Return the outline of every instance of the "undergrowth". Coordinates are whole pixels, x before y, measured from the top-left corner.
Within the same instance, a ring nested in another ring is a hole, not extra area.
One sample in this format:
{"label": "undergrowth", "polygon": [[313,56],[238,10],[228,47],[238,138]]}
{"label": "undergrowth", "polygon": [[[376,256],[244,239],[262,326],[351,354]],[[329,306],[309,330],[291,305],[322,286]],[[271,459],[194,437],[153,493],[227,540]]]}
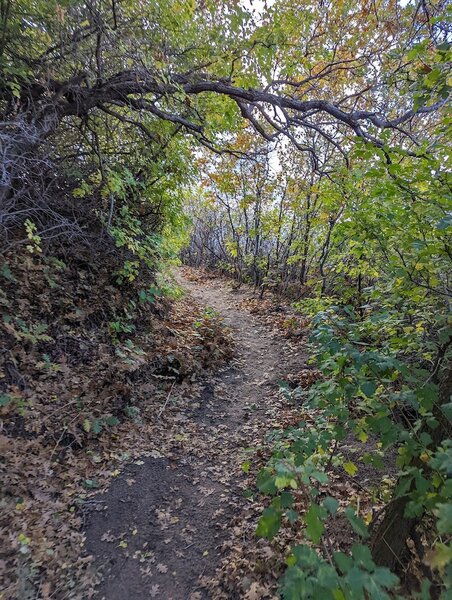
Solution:
{"label": "undergrowth", "polygon": [[[232,353],[231,341],[219,318],[200,309],[186,298],[171,302],[163,296],[161,280],[149,272],[136,281],[119,284],[112,265],[81,260],[66,262],[60,258],[25,251],[7,256],[1,271],[0,301],[2,316],[0,325],[1,347],[0,385],[1,449],[1,526],[3,600],[17,598],[26,599],[58,597],[87,598],[97,577],[89,567],[89,557],[82,557],[84,509],[90,495],[118,474],[123,464],[141,453],[157,452],[165,444],[160,419],[163,405],[170,392],[177,397],[202,373],[223,363]],[[181,295],[173,284],[172,295]],[[170,283],[166,282],[164,292],[168,295]]]}

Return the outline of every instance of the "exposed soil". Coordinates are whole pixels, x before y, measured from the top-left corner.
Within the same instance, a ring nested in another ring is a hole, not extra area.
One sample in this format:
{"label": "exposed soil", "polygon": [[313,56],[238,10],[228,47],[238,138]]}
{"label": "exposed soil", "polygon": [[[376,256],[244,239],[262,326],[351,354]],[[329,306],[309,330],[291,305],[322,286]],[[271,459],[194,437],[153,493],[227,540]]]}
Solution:
{"label": "exposed soil", "polygon": [[167,410],[177,414],[179,431],[170,447],[129,465],[104,494],[98,494],[86,518],[86,549],[95,559],[95,564],[103,575],[96,596],[108,600],[143,600],[151,597],[169,600],[198,600],[204,598],[273,597],[272,593],[255,596],[251,580],[241,582],[243,593],[225,591],[221,574],[235,539],[254,530],[253,518],[247,521],[247,500],[243,494],[247,478],[241,467],[247,455],[247,448],[259,448],[265,433],[280,414],[275,398],[278,380],[291,376],[305,366],[306,359],[298,344],[294,345],[280,333],[243,308],[243,301],[251,297],[250,290],[235,290],[221,280],[190,281],[180,273],[180,282],[197,301],[221,314],[226,325],[232,329],[236,347],[236,359],[217,376],[202,382],[200,396],[179,412],[169,399]]}

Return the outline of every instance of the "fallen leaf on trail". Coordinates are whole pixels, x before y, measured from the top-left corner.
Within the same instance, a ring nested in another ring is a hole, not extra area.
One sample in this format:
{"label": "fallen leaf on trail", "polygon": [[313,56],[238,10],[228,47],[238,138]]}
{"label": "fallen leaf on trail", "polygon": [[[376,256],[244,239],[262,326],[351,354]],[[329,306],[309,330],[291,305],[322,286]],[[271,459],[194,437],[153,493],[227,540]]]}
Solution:
{"label": "fallen leaf on trail", "polygon": [[164,574],[168,572],[168,567],[165,565],[161,563],[160,562],[157,566],[157,570],[161,573]]}
{"label": "fallen leaf on trail", "polygon": [[257,582],[253,582],[250,588],[247,592],[244,597],[247,600],[260,600],[267,594],[268,590],[263,587],[258,583]]}
{"label": "fallen leaf on trail", "polygon": [[142,577],[147,578],[154,576],[151,570],[151,568],[149,565],[145,567],[140,567],[140,572],[142,576]]}

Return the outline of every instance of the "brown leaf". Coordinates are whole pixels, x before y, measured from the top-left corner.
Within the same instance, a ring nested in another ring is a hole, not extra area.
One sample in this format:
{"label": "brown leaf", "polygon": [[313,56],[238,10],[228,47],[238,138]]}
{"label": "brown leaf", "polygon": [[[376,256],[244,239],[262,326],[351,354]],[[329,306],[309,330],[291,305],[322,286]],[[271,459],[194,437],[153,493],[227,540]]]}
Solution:
{"label": "brown leaf", "polygon": [[168,572],[168,567],[165,565],[161,563],[160,563],[158,564],[157,565],[157,569],[159,572],[164,574]]}

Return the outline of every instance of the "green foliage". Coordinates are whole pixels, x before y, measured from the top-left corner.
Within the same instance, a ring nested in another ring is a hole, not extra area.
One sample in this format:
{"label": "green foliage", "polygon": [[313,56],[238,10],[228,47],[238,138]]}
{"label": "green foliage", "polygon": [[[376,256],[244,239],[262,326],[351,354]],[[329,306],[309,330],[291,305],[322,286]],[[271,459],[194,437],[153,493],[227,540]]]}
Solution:
{"label": "green foliage", "polygon": [[29,342],[32,344],[36,344],[41,341],[53,341],[53,338],[46,333],[48,329],[48,324],[43,322],[27,323],[19,317],[8,315],[10,314],[3,314],[3,324],[4,328],[18,340],[21,340],[25,342]]}
{"label": "green foliage", "polygon": [[106,427],[112,427],[119,424],[119,419],[112,415],[104,415],[97,418],[90,419],[86,418],[83,422],[83,428],[86,433],[92,433],[96,435],[100,434]]}
{"label": "green foliage", "polygon": [[318,598],[336,600],[359,600],[366,598],[377,600],[389,600],[390,596],[388,592],[398,584],[398,578],[387,569],[376,566],[367,547],[359,544],[354,544],[349,557],[339,552],[334,553],[334,561],[329,562],[323,559],[309,546],[301,545],[295,547],[288,559],[289,566],[281,582],[281,594],[284,600],[314,600]]}
{"label": "green foliage", "polygon": [[138,294],[139,302],[142,303],[147,303],[154,304],[156,299],[161,295],[161,290],[155,286],[148,287],[150,288],[140,290]]}
{"label": "green foliage", "polygon": [[41,243],[41,237],[37,233],[37,228],[36,224],[31,221],[30,219],[26,219],[24,223],[25,228],[27,236],[29,243],[27,246],[28,251],[32,254],[34,253],[38,253],[42,252]]}
{"label": "green foliage", "polygon": [[[448,479],[451,466],[451,441],[446,439],[439,447],[432,446],[432,436],[439,425],[435,408],[438,399],[437,386],[428,381],[428,372],[422,364],[424,356],[434,356],[427,351],[435,342],[440,345],[438,332],[433,330],[427,336],[425,330],[408,344],[398,336],[398,329],[411,322],[410,333],[416,334],[416,318],[422,323],[427,314],[425,305],[414,309],[409,302],[409,313],[400,313],[400,302],[397,314],[381,309],[381,299],[372,308],[368,305],[366,318],[361,318],[351,306],[330,306],[315,317],[311,336],[316,363],[325,376],[307,391],[283,391],[298,401],[302,398],[304,411],[312,410],[315,415],[315,426],[300,425],[275,435],[275,450],[268,467],[260,472],[257,483],[261,492],[274,496],[271,507],[264,512],[257,531],[257,535],[272,538],[282,526],[281,514],[287,514],[287,499],[282,500],[282,494],[290,494],[290,489],[302,489],[312,500],[303,517],[306,536],[316,545],[320,543],[324,532],[324,521],[338,509],[333,498],[318,504],[319,485],[327,483],[330,465],[342,466],[352,477],[359,470],[354,463],[344,460],[335,444],[347,435],[354,435],[357,444],[370,438],[380,441],[383,452],[397,446],[398,452],[397,463],[402,472],[395,494],[407,498],[405,516],[418,517],[426,512],[436,516],[438,532],[443,535],[451,533],[452,488]],[[369,558],[358,569],[345,553],[337,553],[334,558],[340,574],[317,555],[301,554],[300,565],[306,568],[306,556],[311,556],[310,570],[300,569],[295,562],[290,566],[283,580],[283,596],[289,598],[306,598],[325,597],[362,598],[364,591],[371,597],[388,597],[384,589],[393,587],[398,580],[387,571],[378,569],[371,560],[368,548],[361,545],[361,554]],[[364,541],[369,537],[366,525],[350,505],[344,513],[355,533]],[[408,428],[406,422],[395,417],[407,409],[415,416]],[[442,545],[438,545],[435,564],[442,564],[448,555]],[[442,409],[447,414],[450,408],[447,403]],[[323,572],[324,566],[330,574],[330,580]]]}
{"label": "green foliage", "polygon": [[268,539],[272,539],[276,534],[279,530],[281,525],[281,511],[280,511],[273,507],[269,507],[264,510],[256,530],[257,535]]}
{"label": "green foliage", "polygon": [[113,321],[109,322],[109,328],[112,334],[115,335],[119,333],[131,333],[134,329],[134,325],[131,323],[129,323],[119,320],[115,321]]}
{"label": "green foliage", "polygon": [[30,405],[30,402],[26,399],[19,393],[9,392],[11,393],[5,393],[0,394],[0,408],[5,407],[13,408],[13,412],[21,416],[26,416]]}
{"label": "green foliage", "polygon": [[[294,403],[303,403],[303,411],[312,411],[314,425],[303,424],[274,435],[275,445],[273,456],[257,480],[259,491],[272,496],[272,511],[279,511],[279,521],[274,517],[266,528],[264,514],[256,533],[270,538],[288,523],[288,511],[279,499],[293,489],[302,490],[309,500],[302,518],[307,538],[322,550],[329,511],[319,499],[320,486],[328,481],[330,467],[342,468],[351,478],[359,473],[359,466],[340,455],[341,440],[354,438],[360,460],[379,467],[382,457],[397,449],[397,465],[401,472],[392,497],[405,499],[405,512],[399,518],[434,519],[439,536],[450,536],[452,491],[448,477],[451,468],[450,439],[436,440],[441,420],[450,420],[452,412],[448,401],[439,406],[438,384],[443,367],[450,358],[451,322],[447,297],[450,286],[450,224],[447,214],[450,198],[448,183],[446,147],[438,143],[436,157],[430,156],[415,161],[396,151],[378,150],[358,143],[354,151],[359,161],[347,174],[341,185],[348,198],[341,217],[331,232],[331,244],[325,268],[329,287],[312,285],[312,296],[295,303],[295,308],[312,319],[311,341],[313,361],[324,377],[307,390],[282,387],[283,394]],[[335,553],[333,564],[323,550],[318,554],[306,546],[294,548],[281,588],[284,598],[389,598],[388,591],[397,586],[397,578],[388,571],[375,566],[368,547],[355,545],[351,554]],[[443,580],[443,598],[451,588],[451,555],[449,546],[440,540],[432,548],[429,564]],[[355,506],[339,509],[363,544],[370,538],[366,524],[356,513]],[[373,439],[379,450],[373,454],[359,451],[359,445]],[[388,498],[381,489],[375,491],[381,502],[387,502]]]}
{"label": "green foliage", "polygon": [[1,267],[0,271],[0,275],[9,281],[13,282],[17,281],[11,271],[10,267],[8,263],[4,262]]}
{"label": "green foliage", "polygon": [[124,412],[125,416],[137,424],[141,424],[142,423],[141,414],[141,409],[138,407],[131,405],[124,407]]}

